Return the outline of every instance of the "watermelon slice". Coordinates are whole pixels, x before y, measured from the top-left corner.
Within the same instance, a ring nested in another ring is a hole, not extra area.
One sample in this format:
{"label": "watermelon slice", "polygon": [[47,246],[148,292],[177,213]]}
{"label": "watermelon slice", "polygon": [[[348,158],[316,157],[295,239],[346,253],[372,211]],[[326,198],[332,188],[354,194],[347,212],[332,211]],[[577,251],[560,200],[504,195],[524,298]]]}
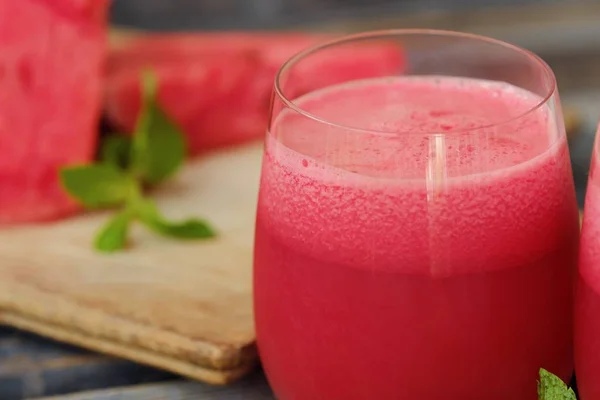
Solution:
{"label": "watermelon slice", "polygon": [[[230,33],[150,34],[116,43],[110,55],[105,90],[105,108],[110,121],[120,129],[129,132],[133,129],[139,112],[140,102],[139,74],[142,68],[152,67],[159,77],[159,100],[164,109],[177,121],[187,135],[191,154],[195,155],[218,147],[236,144],[262,137],[266,130],[270,100],[275,74],[284,62],[297,52],[331,37],[326,35],[311,35],[300,33]],[[396,74],[404,68],[404,56],[396,46],[382,43],[327,52],[304,63],[297,71],[305,78],[293,88],[295,93],[302,93],[346,80],[377,75]]]}
{"label": "watermelon slice", "polygon": [[58,169],[65,164],[89,162],[94,155],[101,104],[101,88],[102,68],[106,53],[106,21],[108,6],[108,0],[0,0],[0,151],[0,223],[13,223],[56,219],[77,210],[77,206],[61,189],[58,178]]}

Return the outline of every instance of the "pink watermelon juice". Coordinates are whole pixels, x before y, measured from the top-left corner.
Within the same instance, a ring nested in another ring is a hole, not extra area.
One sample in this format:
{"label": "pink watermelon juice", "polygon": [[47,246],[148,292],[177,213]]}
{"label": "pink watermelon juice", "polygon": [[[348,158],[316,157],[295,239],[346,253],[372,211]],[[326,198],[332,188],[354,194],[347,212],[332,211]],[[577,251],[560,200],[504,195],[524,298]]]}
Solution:
{"label": "pink watermelon juice", "polygon": [[598,162],[600,143],[597,136],[593,152],[586,196],[584,217],[581,236],[579,267],[579,277],[577,289],[577,295],[575,327],[575,354],[577,381],[580,394],[584,400],[591,400],[600,399],[600,326],[600,174]]}
{"label": "pink watermelon juice", "polygon": [[[572,280],[578,243],[577,211],[568,150],[562,126],[557,126],[548,107],[535,95],[507,84],[467,79],[403,77],[357,81],[327,88],[297,99],[295,103],[314,118],[309,118],[289,109],[280,113],[272,124],[266,144],[257,217],[255,253],[255,315],[260,354],[271,385],[280,400],[446,399],[535,400],[537,371],[541,366],[568,380],[572,371]],[[423,132],[447,132],[434,137]],[[372,135],[362,129],[381,132]]]}

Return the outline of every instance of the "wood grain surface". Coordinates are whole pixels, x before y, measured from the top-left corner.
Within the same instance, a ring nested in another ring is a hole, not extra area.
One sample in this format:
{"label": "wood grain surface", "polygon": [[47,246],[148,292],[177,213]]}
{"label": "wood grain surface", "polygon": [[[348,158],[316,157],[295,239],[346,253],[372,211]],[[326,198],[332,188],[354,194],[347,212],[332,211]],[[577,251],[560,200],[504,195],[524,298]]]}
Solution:
{"label": "wood grain surface", "polygon": [[134,229],[132,247],[125,252],[112,255],[100,255],[90,245],[94,233],[107,217],[106,213],[93,213],[51,224],[0,230],[0,322],[56,339],[157,367],[196,379],[220,385],[235,380],[251,370],[256,361],[251,295],[251,275],[253,230],[262,145],[258,143],[219,152],[192,162],[173,181],[166,184],[155,193],[159,205],[170,217],[205,216],[221,234],[216,240],[182,242],[157,237],[141,229]]}

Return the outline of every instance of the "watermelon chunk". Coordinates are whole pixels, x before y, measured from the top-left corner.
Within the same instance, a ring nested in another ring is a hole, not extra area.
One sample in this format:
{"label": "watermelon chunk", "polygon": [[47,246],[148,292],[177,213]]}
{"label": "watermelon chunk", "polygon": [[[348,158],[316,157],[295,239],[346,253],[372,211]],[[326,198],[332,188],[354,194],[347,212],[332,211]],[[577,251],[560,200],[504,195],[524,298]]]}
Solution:
{"label": "watermelon chunk", "polygon": [[108,6],[108,0],[0,0],[0,151],[0,223],[12,223],[51,220],[75,212],[79,208],[61,189],[58,178],[58,169],[65,164],[88,162],[93,159],[97,137],[99,115],[101,110],[101,84],[106,53],[106,21]]}
{"label": "watermelon chunk", "polygon": [[[236,144],[262,137],[266,130],[274,78],[281,65],[293,55],[314,44],[330,38],[326,35],[311,35],[300,33],[231,33],[149,34],[116,43],[110,55],[105,90],[105,110],[110,121],[120,129],[129,132],[133,129],[139,112],[140,102],[139,74],[141,69],[150,67],[157,73],[159,80],[159,101],[163,107],[179,124],[187,135],[191,156],[219,147]],[[404,68],[404,56],[398,48],[389,44],[374,45],[357,48],[338,49],[313,58],[302,65],[301,73],[304,78],[294,91],[300,93],[347,80],[376,75],[396,74]]]}

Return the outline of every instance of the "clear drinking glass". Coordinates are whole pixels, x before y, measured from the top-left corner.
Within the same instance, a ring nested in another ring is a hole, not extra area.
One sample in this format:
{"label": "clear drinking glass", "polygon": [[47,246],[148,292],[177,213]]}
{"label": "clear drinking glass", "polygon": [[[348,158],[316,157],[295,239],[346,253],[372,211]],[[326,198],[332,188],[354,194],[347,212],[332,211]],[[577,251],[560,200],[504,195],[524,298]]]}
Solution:
{"label": "clear drinking glass", "polygon": [[600,156],[600,127],[599,125],[593,148],[585,202],[581,238],[579,265],[579,273],[575,313],[575,359],[578,390],[584,400],[600,400],[600,382],[598,378],[600,371],[600,233],[600,172],[599,168]]}
{"label": "clear drinking glass", "polygon": [[[258,347],[269,380],[279,400],[447,399],[526,400],[536,399],[536,382],[540,366],[568,380],[572,372],[572,280],[578,249],[578,215],[568,150],[555,79],[549,67],[533,53],[496,40],[462,33],[421,30],[403,30],[366,33],[347,37],[305,51],[288,61],[277,75],[263,161],[255,240],[254,299]],[[331,64],[354,56],[355,67],[330,73]]]}

